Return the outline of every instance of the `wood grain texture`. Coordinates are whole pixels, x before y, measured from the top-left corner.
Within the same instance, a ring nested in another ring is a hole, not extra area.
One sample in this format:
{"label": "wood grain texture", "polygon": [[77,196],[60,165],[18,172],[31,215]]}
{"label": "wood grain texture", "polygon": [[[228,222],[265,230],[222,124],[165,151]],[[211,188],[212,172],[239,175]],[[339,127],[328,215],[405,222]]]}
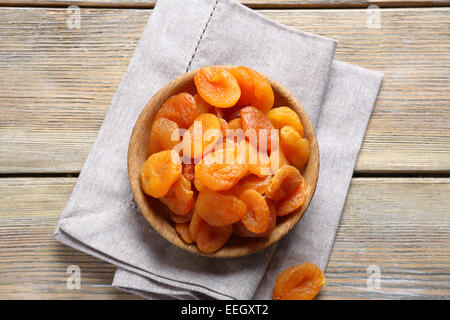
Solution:
{"label": "wood grain texture", "polygon": [[[65,9],[23,8],[0,8],[0,60],[0,173],[23,172],[78,172],[91,147],[113,95],[125,70],[151,10],[81,9],[81,29],[68,29],[66,23],[69,16]],[[261,10],[266,16],[292,27],[334,38],[339,41],[335,58],[385,73],[384,81],[356,167],[357,172],[419,172],[423,171],[450,172],[450,111],[449,107],[450,77],[450,9],[444,8],[426,9],[381,9],[381,29],[367,29],[367,10]]]}
{"label": "wood grain texture", "polygon": [[[81,253],[54,240],[52,236],[61,211],[73,188],[75,179],[0,179],[0,197],[1,201],[0,214],[0,299],[48,299],[53,298],[76,299],[124,299],[131,296],[111,287],[112,279],[115,268],[111,265]],[[70,265],[78,265],[81,270],[81,290],[69,290],[66,285],[67,276],[71,275],[65,272]]]}
{"label": "wood grain texture", "polygon": [[[372,298],[383,299],[428,299],[433,298],[450,299],[450,198],[450,179],[444,178],[433,179],[391,178],[370,179],[366,178],[354,178],[352,183],[326,273],[327,284],[318,297],[322,299]],[[102,299],[125,299],[134,297],[110,287],[115,267],[56,242],[52,236],[61,211],[75,183],[76,178],[5,178],[0,180],[0,255],[0,299],[7,299],[51,299],[93,298]],[[67,267],[71,265],[78,265],[81,269],[81,290],[68,290],[66,286]],[[366,284],[368,276],[367,268],[372,265],[379,266],[381,273],[381,287],[377,290],[369,290]]]}
{"label": "wood grain texture", "polygon": [[[252,8],[366,8],[371,5],[376,5],[380,7],[415,7],[450,6],[449,0],[357,0],[237,0],[241,3]],[[67,7],[73,5],[77,5],[81,7],[104,7],[127,8],[153,8],[158,0],[77,0],[73,1],[67,0],[0,0],[0,5],[15,6],[19,5],[30,6],[63,6]]]}

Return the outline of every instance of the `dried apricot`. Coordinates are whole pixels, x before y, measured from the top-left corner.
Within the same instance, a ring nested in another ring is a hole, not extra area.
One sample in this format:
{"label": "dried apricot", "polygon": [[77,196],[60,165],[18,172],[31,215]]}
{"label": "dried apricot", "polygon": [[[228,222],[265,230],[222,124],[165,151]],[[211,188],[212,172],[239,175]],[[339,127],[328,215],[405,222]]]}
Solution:
{"label": "dried apricot", "polygon": [[178,179],[181,175],[182,171],[182,167],[178,153],[173,150],[166,150],[151,155],[144,163],[141,170],[141,182],[143,190],[146,194],[156,198],[160,198],[166,195],[171,187]]}
{"label": "dried apricot", "polygon": [[183,241],[189,244],[193,243],[193,240],[190,234],[189,229],[189,223],[187,222],[183,222],[185,223],[176,223],[175,226],[176,231]]}
{"label": "dried apricot", "polygon": [[182,166],[182,173],[185,178],[190,181],[194,181],[195,169],[195,165],[190,163],[183,163]]}
{"label": "dried apricot", "polygon": [[193,207],[194,203],[194,192],[192,191],[191,182],[181,175],[178,179],[171,187],[165,196],[160,198],[161,201],[168,206],[169,209],[174,213],[178,215],[185,215],[189,213]]}
{"label": "dried apricot", "polygon": [[275,201],[282,199],[290,195],[302,182],[302,178],[301,174],[298,169],[292,166],[284,166],[277,170],[275,174],[272,178],[266,192],[267,197]]}
{"label": "dried apricot", "polygon": [[303,139],[304,135],[304,129],[300,119],[298,115],[295,111],[288,107],[282,106],[283,107],[278,107],[271,110],[266,114],[268,118],[276,129],[280,129],[284,126],[288,125],[293,127],[300,135]]}
{"label": "dried apricot", "polygon": [[199,179],[195,178],[194,179],[194,184],[195,188],[199,191],[203,190],[205,188],[203,184],[201,183]]}
{"label": "dried apricot", "polygon": [[318,294],[325,282],[325,277],[322,271],[315,265],[311,263],[304,263],[285,270],[277,277],[273,293],[273,299],[278,300],[311,300]]}
{"label": "dried apricot", "polygon": [[212,226],[205,222],[202,222],[200,226],[197,233],[196,240],[197,246],[201,252],[206,253],[212,253],[218,250],[225,245],[228,240],[233,232],[233,228],[231,225],[227,225],[219,227]]}
{"label": "dried apricot", "polygon": [[260,110],[264,113],[266,113],[273,107],[274,101],[274,94],[272,88],[270,84],[266,79],[266,78],[256,71],[251,69],[247,68],[247,72],[248,71],[252,77],[254,90],[251,105]]}
{"label": "dried apricot", "polygon": [[238,196],[248,189],[252,189],[256,190],[259,194],[264,194],[271,180],[271,176],[268,176],[260,177],[256,175],[251,174],[243,178],[231,189],[230,188],[230,193],[232,193]]}
{"label": "dried apricot", "polygon": [[203,99],[208,103],[216,107],[223,108],[228,108],[234,106],[239,99],[241,94],[238,82],[229,71],[222,67],[206,66],[197,72],[194,77],[194,82],[198,92]]}
{"label": "dried apricot", "polygon": [[155,116],[155,120],[163,117],[173,121],[177,123],[180,128],[187,129],[191,125],[198,115],[198,108],[194,98],[190,93],[183,92],[167,99],[163,104],[160,109]]}
{"label": "dried apricot", "polygon": [[233,129],[234,130],[238,129],[242,129],[242,125],[241,120],[240,118],[236,118],[234,119],[229,121],[228,123],[229,129]]}
{"label": "dried apricot", "polygon": [[310,154],[310,149],[309,142],[306,138],[302,138],[298,132],[294,128],[290,126],[284,126],[280,132],[280,146],[290,163],[296,167],[300,169],[308,162]]}
{"label": "dried apricot", "polygon": [[244,158],[241,159],[238,148],[229,148],[216,150],[205,156],[195,167],[195,178],[199,180],[206,187],[213,190],[227,190],[234,186],[248,171],[248,167]]}
{"label": "dried apricot", "polygon": [[241,220],[245,227],[250,231],[254,233],[263,233],[268,229],[270,220],[270,211],[266,201],[264,197],[260,193],[253,189],[248,189],[241,194],[239,198],[244,202],[247,208],[245,215],[243,216]]}
{"label": "dried apricot", "polygon": [[202,223],[205,223],[201,217],[194,210],[193,213],[192,217],[189,224],[189,232],[193,241],[196,241],[196,238],[200,227]]}
{"label": "dried apricot", "polygon": [[226,149],[233,149],[237,148],[237,143],[234,141],[230,139],[225,139],[221,142],[219,141],[215,146],[214,150],[217,151],[217,150]]}
{"label": "dried apricot", "polygon": [[180,136],[178,124],[175,122],[166,118],[159,118],[153,122],[148,144],[147,153],[147,157],[154,153],[156,153],[165,150],[169,150],[175,147],[180,141]]}
{"label": "dried apricot", "polygon": [[276,225],[276,208],[274,202],[269,199],[266,199],[267,204],[269,208],[270,216],[269,225],[266,231],[262,233],[256,233],[252,232],[246,228],[242,221],[238,221],[237,223],[233,224],[233,231],[237,236],[244,237],[251,237],[249,238],[258,237],[265,237],[271,234],[274,229],[275,229]]}
{"label": "dried apricot", "polygon": [[193,211],[190,211],[188,214],[184,215],[178,215],[174,213],[169,211],[169,215],[172,221],[176,223],[183,223],[188,222],[192,219],[192,215]]}
{"label": "dried apricot", "polygon": [[277,207],[277,215],[282,216],[286,215],[296,210],[301,207],[304,203],[306,198],[306,194],[305,183],[302,176],[302,183],[289,195],[283,199],[278,202]]}
{"label": "dried apricot", "polygon": [[194,215],[197,214],[210,225],[219,227],[231,224],[240,220],[246,212],[246,206],[244,202],[234,195],[217,192],[206,188],[205,188],[199,193],[194,210]]}
{"label": "dried apricot", "polygon": [[277,137],[276,136],[278,132],[274,127],[269,120],[266,115],[256,108],[252,106],[242,108],[240,112],[241,118],[242,127],[244,131],[249,142],[253,145],[258,148],[258,151],[270,151],[272,146],[275,146]]}
{"label": "dried apricot", "polygon": [[272,172],[275,172],[280,168],[285,165],[290,165],[290,164],[280,147],[275,149],[272,149],[270,155],[269,160],[270,158],[270,163]]}
{"label": "dried apricot", "polygon": [[271,166],[270,157],[268,156],[266,151],[259,151],[251,144],[246,142],[246,146],[248,149],[248,153],[247,157],[248,167],[249,172],[256,175],[260,177],[264,177],[272,174]]}
{"label": "dried apricot", "polygon": [[[242,128],[239,128],[235,129],[229,129],[226,131],[226,135],[225,139],[229,140],[231,143],[231,141],[238,145],[242,144],[242,147],[244,147],[244,143],[248,143],[246,140],[245,133],[243,129]],[[243,148],[242,151],[243,152],[247,152],[249,151]]]}
{"label": "dried apricot", "polygon": [[253,79],[245,67],[234,67],[229,69],[230,73],[235,77],[238,83],[241,90],[241,94],[240,98],[237,103],[237,105],[242,106],[247,106],[251,104],[254,93]]}
{"label": "dried apricot", "polygon": [[221,137],[221,125],[219,119],[215,115],[208,113],[204,113],[196,118],[194,122],[185,133],[182,141],[183,157],[199,158],[212,150],[217,142]]}
{"label": "dried apricot", "polygon": [[239,100],[237,104],[241,106],[245,106],[250,105],[260,110],[264,113],[266,113],[272,108],[274,101],[274,94],[271,86],[264,76],[263,76],[258,72],[249,68],[240,66],[240,67],[231,68],[230,72],[234,75],[238,82],[241,89],[241,95],[242,99]]}
{"label": "dried apricot", "polygon": [[198,109],[198,115],[199,115],[210,112],[213,107],[213,106],[209,104],[197,93],[194,95],[194,99],[197,105]]}
{"label": "dried apricot", "polygon": [[229,130],[230,129],[228,124],[227,121],[222,118],[219,118],[220,124],[221,129],[222,137],[226,137],[227,135],[227,130]]}

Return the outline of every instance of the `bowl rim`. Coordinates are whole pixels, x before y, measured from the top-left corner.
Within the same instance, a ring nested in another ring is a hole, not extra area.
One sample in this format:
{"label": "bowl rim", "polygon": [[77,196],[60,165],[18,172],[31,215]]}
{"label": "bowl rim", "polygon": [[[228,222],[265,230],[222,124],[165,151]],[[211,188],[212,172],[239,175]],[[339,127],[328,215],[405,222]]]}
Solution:
{"label": "bowl rim", "polygon": [[[315,131],[308,114],[298,100],[283,86],[275,80],[262,74],[269,82],[275,92],[287,101],[286,105],[279,105],[289,107],[297,113],[301,119],[303,126],[310,128],[308,139],[310,144],[311,150],[316,150],[317,159],[315,164],[308,162],[307,167],[314,164],[316,173],[313,180],[313,184],[309,184],[310,189],[310,197],[306,199],[302,207],[286,216],[287,220],[291,221],[286,228],[285,232],[275,237],[249,238],[244,239],[253,245],[246,247],[246,250],[238,246],[234,247],[227,244],[217,251],[209,254],[201,252],[194,243],[190,244],[185,244],[178,235],[170,237],[163,231],[164,227],[148,216],[153,215],[162,215],[154,210],[146,210],[149,208],[141,206],[143,198],[151,198],[142,191],[141,184],[139,178],[138,188],[134,182],[136,173],[131,170],[133,158],[132,151],[134,151],[133,144],[137,138],[136,132],[141,119],[151,111],[151,107],[167,89],[184,83],[195,75],[199,68],[180,75],[168,82],[153,95],[141,111],[134,124],[130,137],[127,154],[127,165],[128,177],[134,200],[140,212],[151,226],[160,235],[172,244],[189,252],[202,256],[214,258],[236,258],[253,254],[265,249],[274,243],[276,243],[290,232],[297,224],[301,219],[308,208],[311,201],[314,196],[320,171],[320,152]],[[217,67],[222,67],[229,68],[235,66],[225,65],[217,65]],[[230,254],[235,251],[242,251],[238,254]],[[150,126],[154,121],[154,117],[150,120]],[[229,251],[221,250],[228,247]],[[161,217],[154,217],[157,219],[163,218]],[[141,176],[138,172],[137,177]]]}

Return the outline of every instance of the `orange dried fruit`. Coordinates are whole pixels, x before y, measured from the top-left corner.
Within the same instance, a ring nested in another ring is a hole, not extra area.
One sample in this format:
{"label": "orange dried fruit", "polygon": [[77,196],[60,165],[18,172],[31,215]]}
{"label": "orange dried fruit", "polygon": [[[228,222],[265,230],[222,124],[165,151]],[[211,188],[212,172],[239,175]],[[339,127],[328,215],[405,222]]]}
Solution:
{"label": "orange dried fruit", "polygon": [[183,222],[185,223],[176,223],[175,226],[176,231],[183,241],[189,244],[193,243],[193,240],[190,234],[189,229],[189,223],[187,222]]}
{"label": "orange dried fruit", "polygon": [[222,67],[212,66],[206,66],[199,70],[194,77],[194,82],[200,96],[208,103],[216,107],[223,108],[228,108],[234,106],[239,99],[241,94],[241,90],[237,81],[228,70]]}
{"label": "orange dried fruit", "polygon": [[244,215],[241,220],[244,226],[250,231],[254,233],[263,233],[268,229],[270,220],[270,211],[266,201],[264,197],[260,193],[253,189],[248,189],[241,194],[239,198],[241,200],[245,203],[247,209]]}
{"label": "orange dried fruit", "polygon": [[240,118],[236,118],[234,119],[229,121],[228,123],[229,129],[237,130],[238,129],[242,129],[242,125],[241,120]]}
{"label": "orange dried fruit", "polygon": [[230,68],[230,72],[234,75],[238,82],[241,89],[241,99],[237,103],[238,105],[243,106],[250,105],[260,110],[264,113],[266,113],[272,108],[274,101],[274,95],[272,87],[265,77],[255,70],[245,67],[238,67]]}
{"label": "orange dried fruit", "polygon": [[304,203],[306,199],[306,193],[305,182],[302,176],[302,183],[289,195],[278,202],[277,207],[277,215],[282,216],[286,215],[296,210],[301,207]]}
{"label": "orange dried fruit", "polygon": [[210,225],[218,227],[228,225],[238,221],[243,217],[246,212],[246,206],[244,202],[234,195],[217,192],[206,188],[205,188],[199,193],[194,209],[194,215],[197,214]]}
{"label": "orange dried fruit", "polygon": [[292,166],[288,166],[286,165],[277,170],[275,174],[272,178],[269,185],[266,190],[266,196],[272,200],[277,201],[282,199],[288,196],[301,184],[303,180],[301,174],[298,169]]}
{"label": "orange dried fruit", "polygon": [[272,88],[270,84],[263,75],[256,71],[251,69],[247,68],[247,70],[251,75],[252,77],[254,90],[251,105],[257,108],[263,112],[263,113],[267,113],[273,106],[274,102],[274,94]]}
{"label": "orange dried fruit", "polygon": [[228,148],[216,150],[205,156],[195,167],[195,178],[199,180],[201,184],[212,190],[227,190],[234,186],[248,171],[248,167],[244,156],[241,156],[238,148]]}
{"label": "orange dried fruit", "polygon": [[302,138],[304,137],[304,129],[300,119],[298,115],[295,111],[288,107],[282,106],[283,107],[278,107],[271,110],[266,114],[268,118],[276,129],[280,129],[285,126],[288,125],[292,127],[299,133]]}
{"label": "orange dried fruit", "polygon": [[254,90],[253,81],[252,77],[247,70],[247,68],[241,67],[234,67],[229,69],[230,73],[235,77],[238,83],[241,90],[241,95],[239,101],[238,99],[237,105],[242,106],[246,106],[251,105],[252,99],[254,95]]}
{"label": "orange dried fruit", "polygon": [[265,114],[258,109],[252,106],[242,108],[240,112],[241,118],[242,127],[250,144],[251,144],[258,148],[258,151],[270,151],[272,146],[276,146],[278,132],[271,123]]}
{"label": "orange dried fruit", "polygon": [[180,141],[180,137],[179,128],[176,122],[170,120],[166,118],[160,118],[155,120],[152,126],[148,144],[147,153],[147,157],[154,153],[160,152],[161,151],[173,149]]}
{"label": "orange dried fruit", "polygon": [[246,176],[239,181],[237,185],[235,185],[231,190],[230,188],[230,193],[232,193],[238,196],[248,189],[252,189],[256,190],[259,194],[264,194],[271,180],[271,176],[268,176],[260,177],[256,175],[251,174],[247,176]]}
{"label": "orange dried fruit", "polygon": [[272,174],[271,166],[270,157],[268,156],[266,151],[259,151],[251,144],[245,141],[247,149],[247,156],[248,168],[249,172],[256,175],[260,177],[265,177]]}
{"label": "orange dried fruit", "polygon": [[[223,149],[234,149],[238,147],[238,144],[234,141],[231,139],[225,138],[220,144],[220,142],[215,145],[215,151]],[[242,156],[245,157],[245,154]]]}
{"label": "orange dried fruit", "polygon": [[169,215],[172,221],[176,223],[183,223],[188,222],[192,219],[192,215],[193,211],[192,211],[185,215],[178,215],[174,213],[169,211]]}
{"label": "orange dried fruit", "polygon": [[214,115],[210,113],[204,113],[196,118],[193,123],[185,133],[183,139],[182,143],[183,155],[184,157],[199,158],[211,151],[214,147],[214,146],[221,137],[221,125],[219,119]]}
{"label": "orange dried fruit", "polygon": [[221,130],[222,136],[224,139],[227,135],[227,130],[229,130],[230,129],[228,124],[227,121],[222,118],[219,118]]}
{"label": "orange dried fruit", "polygon": [[252,232],[246,228],[242,221],[238,221],[237,223],[233,224],[233,231],[237,236],[244,237],[251,237],[249,238],[258,237],[265,237],[271,234],[274,229],[275,229],[276,225],[276,209],[275,205],[273,201],[269,199],[266,199],[267,204],[269,208],[270,215],[269,220],[269,225],[266,231],[262,233],[256,233]]}
{"label": "orange dried fruit", "polygon": [[278,300],[311,300],[318,294],[325,282],[325,277],[323,273],[315,264],[309,263],[305,263],[291,267],[285,270],[277,277],[273,293],[273,299]]}
{"label": "orange dried fruit", "polygon": [[194,179],[194,185],[198,192],[199,191],[200,191],[204,189],[205,188],[203,184],[201,183],[199,179],[195,178]]}
{"label": "orange dried fruit", "polygon": [[198,115],[198,108],[194,98],[192,95],[186,92],[182,92],[167,99],[163,104],[160,109],[155,116],[155,120],[163,117],[173,121],[177,123],[180,128],[187,129],[191,125]]}
{"label": "orange dried fruit", "polygon": [[192,210],[194,203],[194,192],[192,191],[191,182],[181,175],[178,179],[171,187],[165,196],[160,198],[161,201],[168,206],[169,210],[178,215],[186,215]]}
{"label": "orange dried fruit", "polygon": [[290,126],[283,126],[280,132],[280,144],[281,148],[289,161],[292,165],[300,169],[308,162],[310,154],[310,149],[309,142],[306,138],[302,138],[298,132],[294,128]]}
{"label": "orange dried fruit", "polygon": [[[241,145],[242,143],[242,147],[244,147],[244,143],[247,142],[246,139],[244,130],[241,128],[234,129],[230,128],[226,131],[226,135],[224,139],[229,140],[231,146],[231,142],[234,142],[234,145]],[[243,148],[242,150],[242,152],[248,152],[247,150]]]}
{"label": "orange dried fruit", "polygon": [[196,241],[197,235],[200,227],[202,223],[205,223],[201,217],[194,211],[193,212],[192,217],[189,224],[189,232],[193,241]]}
{"label": "orange dried fruit", "polygon": [[194,99],[197,105],[198,109],[198,115],[199,115],[210,112],[213,107],[213,106],[209,104],[197,93],[194,95]]}
{"label": "orange dried fruit", "polygon": [[285,165],[290,165],[290,164],[280,147],[275,149],[272,149],[269,157],[270,161],[271,169],[273,173],[277,171],[277,170]]}
{"label": "orange dried fruit", "polygon": [[143,190],[146,194],[156,198],[160,198],[166,195],[171,187],[178,179],[181,175],[182,171],[182,167],[178,153],[173,150],[165,150],[151,155],[144,163],[141,170],[141,183]]}
{"label": "orange dried fruit", "polygon": [[206,253],[212,253],[218,250],[225,245],[228,240],[233,232],[233,228],[231,225],[227,225],[219,227],[214,227],[203,221],[200,225],[196,238],[197,246],[201,252]]}

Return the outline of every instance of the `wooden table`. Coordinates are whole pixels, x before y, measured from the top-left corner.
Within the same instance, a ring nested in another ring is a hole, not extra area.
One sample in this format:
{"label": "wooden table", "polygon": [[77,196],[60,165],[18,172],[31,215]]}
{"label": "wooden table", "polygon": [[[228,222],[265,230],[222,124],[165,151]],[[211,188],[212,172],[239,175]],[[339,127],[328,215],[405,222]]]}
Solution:
{"label": "wooden table", "polygon": [[[449,1],[393,0],[366,1],[362,0],[245,0],[244,3],[273,19],[292,27],[339,40],[335,58],[382,72],[385,77],[355,170],[350,190],[326,273],[327,284],[318,297],[322,299],[450,299],[450,14]],[[0,0],[0,299],[48,298],[61,299],[129,299],[135,297],[111,287],[114,267],[63,245],[53,239],[53,231],[83,163],[93,143],[111,99],[126,68],[155,1],[146,0]],[[66,285],[67,267],[77,264],[81,270],[81,290],[69,290]],[[66,9],[70,5],[81,6],[81,29],[69,29],[66,22],[71,12]],[[375,11],[367,11],[367,6],[379,5],[380,28],[368,28],[367,19]],[[372,267],[380,271],[380,289],[366,285]]]}

